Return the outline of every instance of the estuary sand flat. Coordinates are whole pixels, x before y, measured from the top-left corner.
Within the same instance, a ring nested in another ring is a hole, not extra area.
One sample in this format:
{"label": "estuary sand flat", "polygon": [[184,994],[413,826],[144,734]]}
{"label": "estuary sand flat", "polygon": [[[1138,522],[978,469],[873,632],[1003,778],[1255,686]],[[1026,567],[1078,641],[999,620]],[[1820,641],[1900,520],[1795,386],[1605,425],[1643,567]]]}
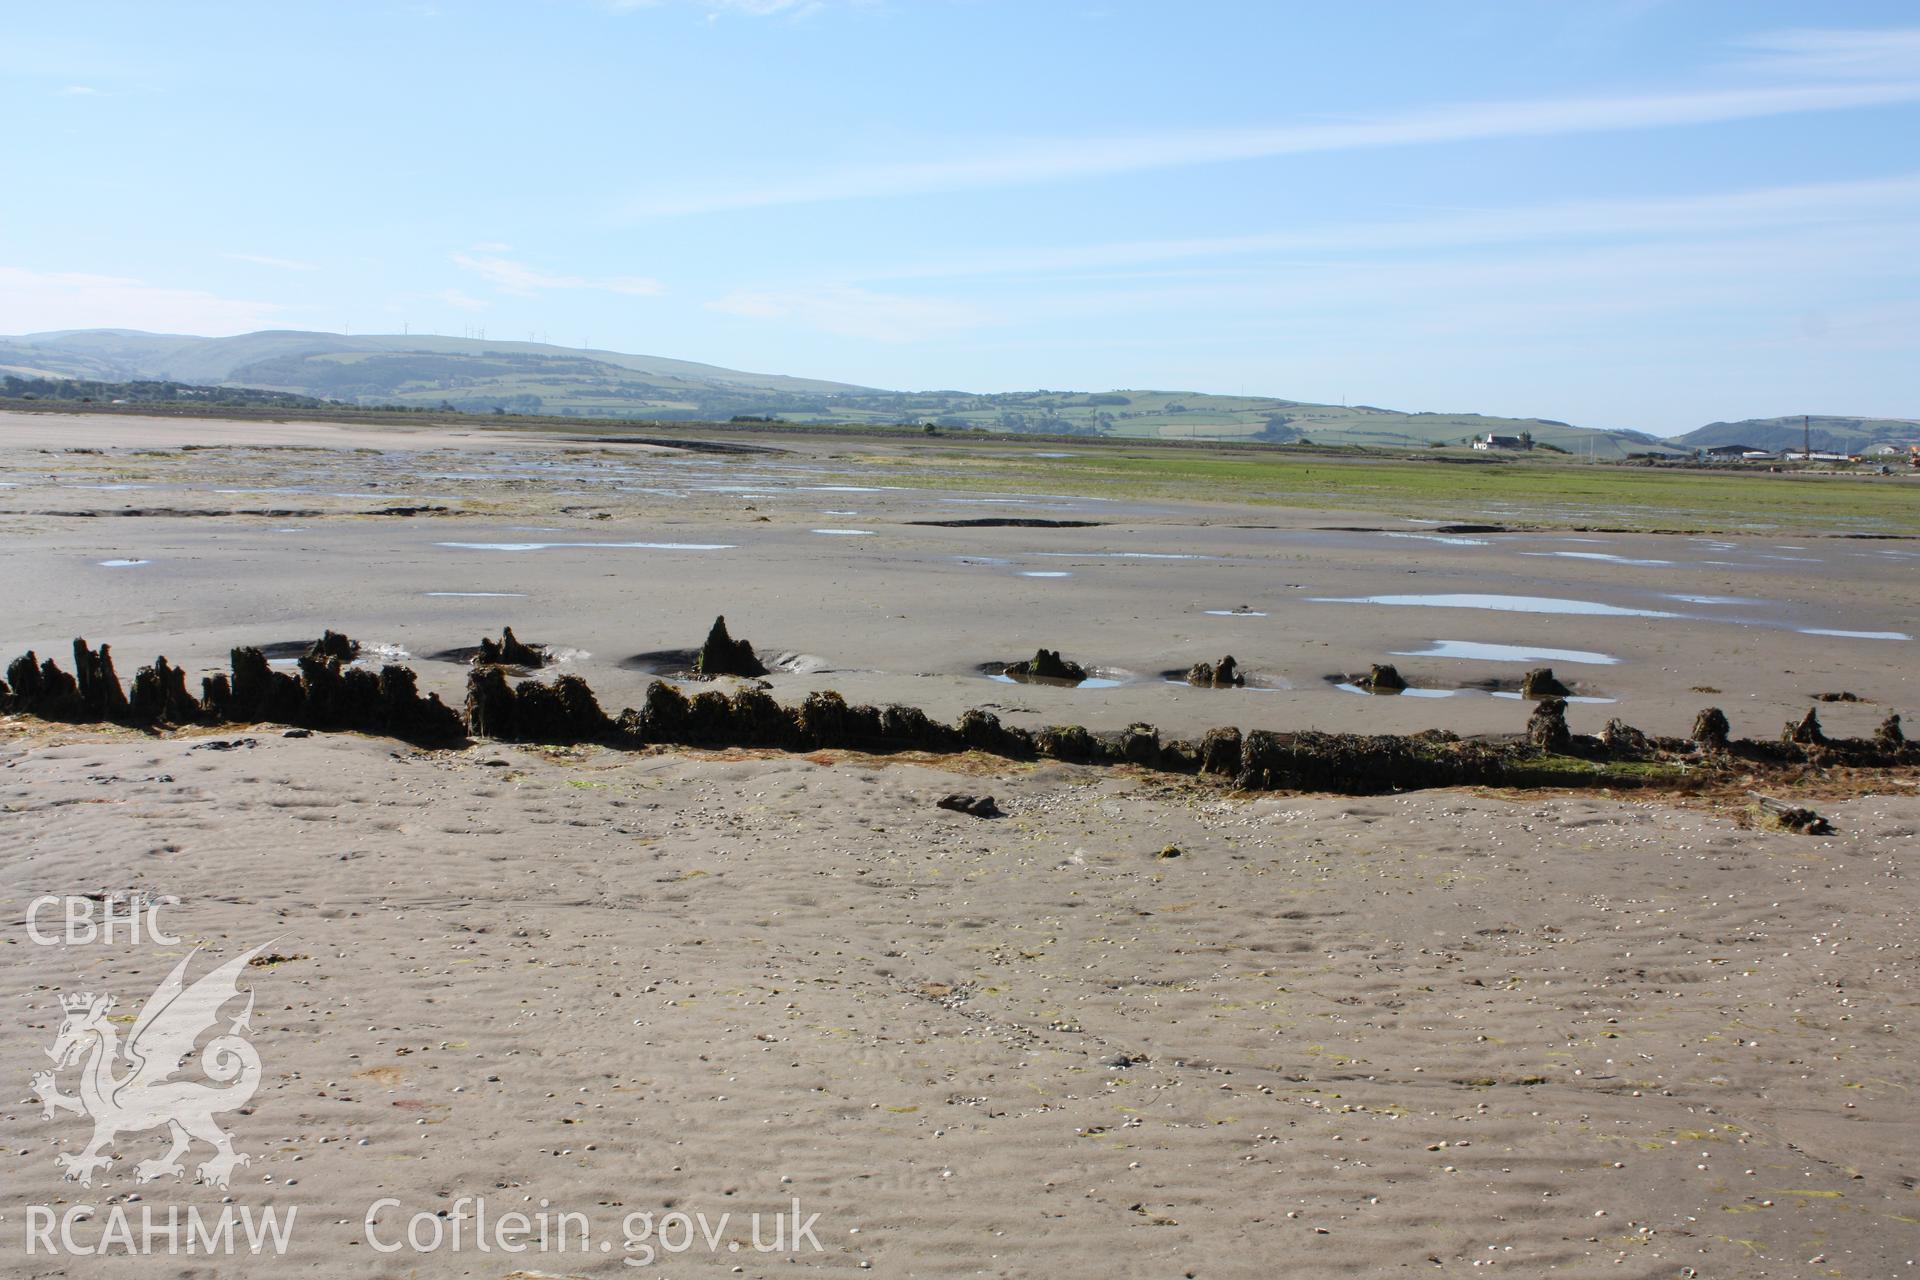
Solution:
{"label": "estuary sand flat", "polygon": [[[153,735],[8,721],[0,729],[8,956],[8,1234],[26,1205],[299,1207],[283,1270],[320,1276],[617,1275],[653,1247],[653,1273],[786,1275],[801,1267],[894,1276],[1354,1276],[1492,1268],[1524,1275],[1900,1275],[1920,1252],[1910,868],[1920,797],[1901,780],[1819,803],[1833,835],[1757,830],[1744,798],[1437,791],[1365,798],[1237,794],[1159,775],[988,759],[501,746],[428,752],[354,735],[283,737],[277,727]],[[230,647],[348,631],[456,699],[466,670],[421,657],[512,626],[621,707],[651,678],[623,658],[696,643],[716,612],[766,653],[804,655],[767,678],[783,702],[816,688],[1035,725],[1518,730],[1527,708],[1480,692],[1439,700],[1351,696],[1324,677],[1391,659],[1417,684],[1521,673],[1540,649],[1613,660],[1553,664],[1606,703],[1571,708],[1583,732],[1614,716],[1670,733],[1711,702],[1756,736],[1839,688],[1869,701],[1818,705],[1833,733],[1863,733],[1910,695],[1909,621],[1918,611],[1904,544],[1756,533],[1686,537],[1535,530],[1433,542],[1341,513],[894,487],[886,465],[802,439],[786,454],[738,459],[493,437],[367,434],[288,451],[193,435],[199,424],[108,419],[101,454],[60,453],[38,417],[0,438],[5,650],[63,654],[73,634],[113,644],[124,674],[159,651],[197,675]],[[123,1019],[197,946],[196,969],[266,945],[249,978],[262,1085],[228,1127],[250,1161],[227,1189],[131,1174],[166,1138],[130,1134],[89,1187],[63,1181],[54,1157],[85,1145],[84,1120],[44,1117],[30,1090],[73,991],[115,992]],[[480,1196],[492,1212],[577,1211],[593,1228],[585,1251],[384,1253],[413,1214],[467,1216]],[[175,945],[36,946],[24,926],[40,896],[162,896]],[[1140,678],[1091,691],[990,683],[976,667],[1045,646]],[[667,1256],[621,1223],[679,1212],[732,1219],[699,1247]],[[757,1254],[742,1221],[799,1203],[821,1251]],[[1207,691],[1164,684],[1159,672],[1230,652],[1271,687]],[[1091,527],[930,527],[985,497]],[[1615,613],[1364,600],[1425,596],[1602,602]],[[992,793],[1006,816],[988,821],[934,807],[947,792]],[[249,1275],[244,1259],[181,1259],[196,1275]],[[140,1260],[90,1260],[102,1275],[142,1275]],[[1619,561],[1531,554],[1597,548]]]}

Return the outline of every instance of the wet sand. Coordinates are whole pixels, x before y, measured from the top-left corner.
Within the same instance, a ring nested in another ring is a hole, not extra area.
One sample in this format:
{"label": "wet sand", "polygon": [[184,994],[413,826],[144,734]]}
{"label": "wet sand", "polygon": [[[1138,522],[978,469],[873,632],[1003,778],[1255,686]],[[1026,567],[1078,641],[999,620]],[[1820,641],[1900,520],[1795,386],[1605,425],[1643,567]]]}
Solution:
{"label": "wet sand", "polygon": [[[1393,661],[1414,686],[1447,690],[1549,664],[1613,702],[1575,705],[1574,729],[1591,733],[1615,715],[1656,733],[1683,733],[1699,706],[1723,704],[1739,732],[1765,736],[1822,692],[1851,691],[1867,702],[1830,708],[1837,733],[1860,733],[1913,700],[1912,620],[1920,614],[1920,542],[1809,536],[1677,536],[1549,532],[1453,534],[1346,513],[885,488],[847,447],[796,436],[787,454],[740,458],[671,453],[648,447],[567,447],[475,432],[442,443],[426,432],[345,432],[338,450],[206,448],[146,458],[113,442],[228,440],[242,424],[107,419],[59,423],[108,448],[97,457],[5,447],[18,422],[30,442],[46,437],[42,420],[0,419],[0,512],[14,601],[0,645],[62,653],[74,634],[111,643],[124,662],[162,652],[192,672],[222,664],[230,644],[288,642],[332,628],[413,656],[473,645],[502,626],[564,649],[610,707],[637,704],[650,674],[619,665],[638,653],[696,646],[717,613],[764,652],[816,659],[771,679],[782,699],[829,686],[858,701],[907,701],[946,717],[983,704],[1024,728],[1073,721],[1104,729],[1143,719],[1182,735],[1217,725],[1397,732],[1440,726],[1466,732],[1517,731],[1525,710],[1469,690],[1445,701],[1349,697],[1325,679]],[[982,682],[980,663],[1025,658],[1042,645],[1119,676],[1115,688],[1009,690]],[[1190,690],[1165,685],[1158,673],[1230,654],[1260,679],[1257,690]],[[942,527],[914,522],[981,514],[1100,520],[1090,528]],[[1581,653],[1613,662],[1419,656],[1464,643]],[[419,662],[424,685],[457,696],[465,673],[453,664]],[[367,514],[397,507],[441,508],[409,516]]]}
{"label": "wet sand", "polygon": [[[261,1092],[230,1128],[252,1158],[227,1193],[244,1205],[302,1206],[286,1269],[316,1275],[626,1274],[622,1254],[374,1254],[361,1218],[379,1196],[428,1214],[481,1194],[501,1213],[542,1201],[588,1214],[604,1240],[627,1212],[819,1212],[820,1253],[691,1252],[650,1270],[783,1275],[803,1266],[886,1275],[1261,1276],[1498,1270],[1525,1275],[1900,1275],[1920,1252],[1910,849],[1920,813],[1913,786],[1822,804],[1834,836],[1755,830],[1742,802],[1438,791],[1396,797],[1236,796],[1174,780],[1046,763],[480,746],[428,753],[349,735],[286,739],[272,729],[162,737],[0,722],[9,996],[6,1249],[14,1274],[82,1273],[19,1251],[25,1204],[222,1203],[219,1189],[129,1176],[165,1139],[134,1137],[89,1189],[61,1181],[53,1157],[85,1143],[80,1119],[44,1120],[27,1087],[59,1025],[58,992],[113,990],[130,1010],[193,944],[210,964],[270,940],[281,961],[252,972]],[[883,489],[830,443],[747,460],[473,438],[303,428],[305,451],[239,449],[256,425],[58,421],[105,454],[46,453],[47,419],[0,418],[1,648],[63,655],[73,634],[113,644],[125,675],[159,651],[195,672],[236,644],[308,639],[329,626],[410,656],[427,686],[457,697],[465,670],[418,657],[500,631],[557,647],[610,708],[637,702],[649,676],[622,659],[698,643],[713,615],[798,668],[768,677],[782,701],[822,687],[947,714],[986,705],[1014,724],[1516,731],[1527,707],[1477,690],[1437,699],[1351,695],[1325,678],[1391,660],[1417,686],[1452,686],[1547,665],[1607,702],[1570,707],[1576,730],[1616,717],[1674,733],[1710,703],[1759,736],[1833,689],[1871,700],[1819,706],[1832,733],[1861,733],[1908,702],[1912,641],[1804,632],[1907,633],[1917,612],[1910,544],[1806,536],[1448,535],[1337,513]],[[170,895],[180,947],[36,947],[23,932],[35,896],[134,891]],[[1139,679],[1096,690],[993,683],[976,668],[1045,647]],[[1197,690],[1165,684],[1160,672],[1228,654],[1285,689]],[[1100,523],[1096,528],[961,528],[910,524],[984,509]],[[1469,641],[1613,660],[1409,656]],[[933,807],[946,792],[993,793],[1008,816],[985,821]],[[1470,604],[1354,603],[1373,596],[1498,597]],[[85,1261],[130,1277],[181,1261]],[[193,1260],[194,1274],[253,1275],[244,1261]],[[142,459],[126,449],[194,442],[218,447]],[[1540,599],[1606,606],[1610,613],[1538,612]],[[365,514],[394,504],[448,507],[415,516]]]}

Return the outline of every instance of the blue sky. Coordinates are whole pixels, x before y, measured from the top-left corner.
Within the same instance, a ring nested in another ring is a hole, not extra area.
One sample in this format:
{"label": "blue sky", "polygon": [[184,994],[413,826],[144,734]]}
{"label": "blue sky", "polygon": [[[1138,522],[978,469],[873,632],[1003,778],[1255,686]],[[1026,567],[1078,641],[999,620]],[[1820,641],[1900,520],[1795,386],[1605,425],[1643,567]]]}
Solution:
{"label": "blue sky", "polygon": [[1345,5],[1145,0],[520,0],[516,3],[151,4],[15,5],[0,39],[0,108],[9,124],[0,212],[0,332],[105,326],[216,334],[267,328],[468,333],[635,351],[884,386],[982,389],[1153,387],[1553,417],[1593,426],[1678,432],[1712,419],[1806,412],[1920,414],[1920,12],[1904,3],[1629,2]]}

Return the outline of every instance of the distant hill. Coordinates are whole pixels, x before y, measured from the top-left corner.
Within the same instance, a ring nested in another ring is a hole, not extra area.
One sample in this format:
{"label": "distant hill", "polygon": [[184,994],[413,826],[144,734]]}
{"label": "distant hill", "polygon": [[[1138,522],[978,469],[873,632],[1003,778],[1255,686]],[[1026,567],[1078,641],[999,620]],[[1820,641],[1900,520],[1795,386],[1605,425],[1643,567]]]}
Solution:
{"label": "distant hill", "polygon": [[[1856,453],[1874,444],[1891,444],[1901,447],[1920,442],[1920,420],[1812,415],[1809,422],[1813,449]],[[1801,447],[1805,439],[1802,415],[1712,423],[1673,439],[1672,443],[1691,449],[1727,444],[1747,444],[1770,451]]]}
{"label": "distant hill", "polygon": [[415,406],[617,417],[700,418],[750,413],[786,399],[810,407],[838,394],[871,390],[834,382],[741,372],[685,361],[537,344],[421,335],[348,335],[270,330],[222,339],[111,330],[84,330],[0,337],[0,374],[76,377],[107,381],[149,379],[218,386],[246,386],[355,403]]}
{"label": "distant hill", "polygon": [[1233,439],[1410,448],[1462,444],[1475,433],[1531,434],[1538,443],[1604,459],[1671,447],[1643,433],[1588,430],[1557,421],[1326,405],[1274,398],[1159,391],[973,393],[962,391],[900,392],[800,377],[751,373],[683,360],[528,343],[422,335],[350,335],[270,330],[220,339],[123,330],[78,330],[0,338],[0,375],[89,379],[102,382],[148,380],[260,389],[355,404],[657,420],[724,420],[737,417],[816,423],[924,423],[1015,432],[1183,439]]}

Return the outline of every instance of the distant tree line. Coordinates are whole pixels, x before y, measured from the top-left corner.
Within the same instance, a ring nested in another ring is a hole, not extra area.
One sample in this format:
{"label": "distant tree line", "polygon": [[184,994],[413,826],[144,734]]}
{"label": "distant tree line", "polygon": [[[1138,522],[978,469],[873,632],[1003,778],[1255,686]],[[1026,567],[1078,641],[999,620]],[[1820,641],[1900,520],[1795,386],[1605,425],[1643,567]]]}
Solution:
{"label": "distant tree line", "polygon": [[241,387],[214,387],[167,381],[147,380],[112,382],[75,379],[30,378],[7,375],[0,378],[0,398],[19,400],[147,404],[183,402],[219,406],[267,406],[291,408],[316,408],[326,403],[322,400],[298,394]]}

